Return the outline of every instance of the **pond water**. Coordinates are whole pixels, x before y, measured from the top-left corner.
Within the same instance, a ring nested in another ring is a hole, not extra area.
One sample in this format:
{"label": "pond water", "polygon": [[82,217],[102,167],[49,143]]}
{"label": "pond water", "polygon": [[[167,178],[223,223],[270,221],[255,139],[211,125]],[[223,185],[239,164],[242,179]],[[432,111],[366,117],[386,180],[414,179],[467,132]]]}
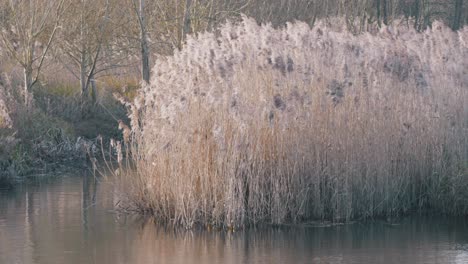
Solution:
{"label": "pond water", "polygon": [[468,218],[416,217],[405,218],[392,225],[384,222],[362,223],[330,227],[295,227],[273,228],[266,227],[235,232],[179,230],[160,228],[156,224],[135,217],[119,215],[112,210],[114,204],[118,201],[113,191],[112,183],[90,177],[68,176],[51,181],[24,186],[8,191],[0,191],[0,264],[29,263],[59,264],[68,263],[123,263],[300,263],[468,263]]}

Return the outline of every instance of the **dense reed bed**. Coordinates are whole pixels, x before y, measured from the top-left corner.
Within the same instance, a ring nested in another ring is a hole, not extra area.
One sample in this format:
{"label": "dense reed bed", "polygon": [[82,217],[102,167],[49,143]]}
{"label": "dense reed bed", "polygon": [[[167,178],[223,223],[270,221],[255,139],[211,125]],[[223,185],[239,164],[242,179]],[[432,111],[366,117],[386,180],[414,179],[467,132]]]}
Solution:
{"label": "dense reed bed", "polygon": [[403,25],[381,28],[368,33],[353,35],[335,23],[320,22],[313,28],[299,21],[277,30],[268,25],[259,26],[253,19],[244,18],[239,24],[227,23],[213,33],[208,32],[188,38],[186,45],[172,56],[158,59],[153,70],[152,84],[142,90],[130,107],[131,129],[121,124],[130,161],[126,162],[119,156],[122,188],[127,206],[152,214],[159,219],[188,227],[198,224],[232,227],[261,223],[295,223],[313,219],[341,221],[374,217],[388,217],[415,211],[432,211],[437,213],[468,214],[468,175],[467,171],[468,139],[468,28],[454,32],[439,22],[421,34]]}

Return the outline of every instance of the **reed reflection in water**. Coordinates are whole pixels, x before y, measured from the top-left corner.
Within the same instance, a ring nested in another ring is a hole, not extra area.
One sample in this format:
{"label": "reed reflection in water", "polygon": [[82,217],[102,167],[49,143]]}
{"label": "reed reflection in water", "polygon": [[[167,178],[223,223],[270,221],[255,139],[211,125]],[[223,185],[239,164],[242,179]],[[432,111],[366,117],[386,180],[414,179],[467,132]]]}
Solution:
{"label": "reed reflection in water", "polygon": [[366,223],[329,227],[265,227],[232,232],[217,231],[185,230],[162,227],[152,221],[130,216],[120,215],[113,211],[114,204],[118,202],[118,196],[114,191],[112,182],[92,177],[67,176],[56,180],[20,187],[12,191],[1,191],[0,196],[0,264],[21,263],[48,264],[61,263],[195,263],[468,263],[468,218],[412,217],[399,220],[393,223],[382,222]]}

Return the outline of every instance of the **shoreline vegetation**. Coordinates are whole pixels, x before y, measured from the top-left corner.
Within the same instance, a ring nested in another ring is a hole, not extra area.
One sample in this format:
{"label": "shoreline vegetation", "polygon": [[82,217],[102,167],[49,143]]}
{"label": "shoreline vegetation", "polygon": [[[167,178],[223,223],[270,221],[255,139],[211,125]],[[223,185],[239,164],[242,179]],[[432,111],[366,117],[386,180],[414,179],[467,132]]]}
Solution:
{"label": "shoreline vegetation", "polygon": [[157,59],[150,84],[143,87],[133,102],[124,102],[130,109],[131,128],[123,126],[124,140],[114,144],[119,154],[119,174],[124,204],[127,208],[151,215],[162,221],[190,228],[196,225],[236,228],[263,223],[277,224],[296,223],[312,220],[339,222],[378,217],[391,218],[411,212],[435,211],[443,214],[464,215],[468,213],[467,133],[468,101],[467,61],[462,59],[468,57],[468,27],[455,32],[443,24],[435,21],[432,28],[420,33],[403,25],[378,28],[374,31],[356,35],[346,30],[345,23],[320,21],[312,28],[298,21],[276,29],[269,25],[259,25],[252,19],[245,17],[238,23],[226,23],[214,33],[208,32],[189,37],[184,47],[173,55]]}
{"label": "shoreline vegetation", "polygon": [[17,94],[15,89],[18,79],[14,74],[12,78],[5,74],[0,76],[0,139],[0,189],[9,189],[18,184],[58,175],[71,169],[82,170],[89,170],[101,160],[101,147],[108,145],[109,138],[121,138],[116,118],[126,120],[126,109],[108,93],[108,88],[104,86],[100,92],[101,96],[96,103],[87,102],[92,106],[83,107],[83,102],[80,96],[73,91],[76,87],[72,86],[68,87],[61,84],[50,83],[46,86],[36,88],[33,103],[27,107],[21,102],[21,95]]}

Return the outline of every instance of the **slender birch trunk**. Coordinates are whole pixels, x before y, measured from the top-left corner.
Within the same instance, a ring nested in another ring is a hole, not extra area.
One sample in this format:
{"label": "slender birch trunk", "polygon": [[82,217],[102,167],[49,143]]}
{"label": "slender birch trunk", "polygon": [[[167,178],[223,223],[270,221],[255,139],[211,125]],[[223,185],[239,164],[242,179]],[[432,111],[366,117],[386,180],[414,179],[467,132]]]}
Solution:
{"label": "slender birch trunk", "polygon": [[32,42],[28,45],[28,49],[26,52],[26,56],[25,61],[27,62],[23,65],[24,79],[24,103],[28,109],[31,105],[32,98],[31,94],[32,90],[32,86],[34,85],[33,76],[33,69],[32,64],[34,56],[35,46],[35,41],[30,41]]}
{"label": "slender birch trunk", "polygon": [[28,66],[27,66],[23,68],[24,76],[24,101],[25,105],[29,108],[32,99],[30,95],[31,95],[32,85],[32,78],[33,72],[32,67]]}

